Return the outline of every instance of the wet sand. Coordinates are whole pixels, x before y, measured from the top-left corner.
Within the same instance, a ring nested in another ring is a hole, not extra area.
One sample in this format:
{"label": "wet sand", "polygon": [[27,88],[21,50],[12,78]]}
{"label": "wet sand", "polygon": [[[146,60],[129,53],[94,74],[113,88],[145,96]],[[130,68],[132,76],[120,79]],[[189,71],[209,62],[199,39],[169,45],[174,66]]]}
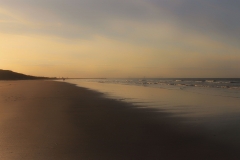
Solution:
{"label": "wet sand", "polygon": [[198,126],[183,124],[181,118],[175,118],[165,112],[157,112],[153,109],[139,109],[134,105],[111,99],[104,98],[103,94],[62,82],[35,80],[37,81],[0,81],[0,159],[5,160],[25,160],[29,159],[34,160],[61,160],[65,159],[78,160],[135,160],[157,160],[161,159],[166,160],[209,160],[220,159],[228,160],[240,159],[238,148],[221,143],[212,135],[204,135],[204,128]]}

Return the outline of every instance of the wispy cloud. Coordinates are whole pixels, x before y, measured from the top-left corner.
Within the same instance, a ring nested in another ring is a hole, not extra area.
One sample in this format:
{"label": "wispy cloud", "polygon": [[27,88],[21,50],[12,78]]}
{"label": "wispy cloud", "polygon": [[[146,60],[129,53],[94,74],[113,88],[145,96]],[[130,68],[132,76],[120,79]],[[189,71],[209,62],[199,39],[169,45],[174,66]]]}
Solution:
{"label": "wispy cloud", "polygon": [[[185,76],[192,74],[191,68],[196,68],[196,70],[204,70],[201,68],[210,68],[206,75],[215,74],[221,76],[225,75],[224,71],[215,73],[216,70],[223,70],[227,68],[240,69],[238,63],[240,60],[239,53],[240,31],[239,10],[240,2],[235,0],[164,0],[80,0],[43,0],[39,1],[27,0],[0,0],[0,41],[2,45],[0,49],[0,56],[9,60],[1,64],[13,63],[13,57],[21,59],[23,64],[27,61],[36,62],[36,64],[45,64],[46,59],[51,59],[50,65],[61,64],[59,70],[68,69],[73,73],[80,71],[88,75],[104,75],[117,76],[113,73],[109,74],[109,70],[118,72],[120,76],[133,74],[137,76],[149,73],[152,76],[159,76],[161,73],[167,76],[177,74],[177,68],[190,68],[182,73]],[[148,71],[150,65],[156,67],[154,70]],[[135,68],[146,68],[141,71]],[[58,70],[55,65],[54,71]],[[201,71],[203,77],[205,73]]]}

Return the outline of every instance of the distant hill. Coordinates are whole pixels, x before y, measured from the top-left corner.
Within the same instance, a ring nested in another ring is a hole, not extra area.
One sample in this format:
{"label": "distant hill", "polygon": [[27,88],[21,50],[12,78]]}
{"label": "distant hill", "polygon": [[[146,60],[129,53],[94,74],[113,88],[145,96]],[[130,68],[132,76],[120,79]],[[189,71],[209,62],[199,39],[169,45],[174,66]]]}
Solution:
{"label": "distant hill", "polygon": [[9,70],[1,70],[0,68],[0,80],[29,80],[44,79],[49,79],[51,78],[43,77],[37,77],[23,74],[14,72]]}

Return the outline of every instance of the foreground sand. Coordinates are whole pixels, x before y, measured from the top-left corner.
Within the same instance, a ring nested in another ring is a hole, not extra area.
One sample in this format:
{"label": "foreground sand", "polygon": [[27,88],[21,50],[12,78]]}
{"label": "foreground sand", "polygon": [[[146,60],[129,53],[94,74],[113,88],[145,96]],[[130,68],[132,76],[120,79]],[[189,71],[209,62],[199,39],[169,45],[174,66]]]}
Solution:
{"label": "foreground sand", "polygon": [[182,160],[191,159],[191,160],[222,159],[231,160],[240,158],[237,148],[220,143],[213,137],[208,135],[204,135],[201,128],[182,124],[182,119],[171,117],[168,113],[159,112],[149,109],[137,109],[135,106],[114,100],[103,98],[103,94],[95,92],[69,84],[65,83],[50,81],[0,81],[0,160],[60,160],[64,159],[98,160],[155,160],[164,159]]}

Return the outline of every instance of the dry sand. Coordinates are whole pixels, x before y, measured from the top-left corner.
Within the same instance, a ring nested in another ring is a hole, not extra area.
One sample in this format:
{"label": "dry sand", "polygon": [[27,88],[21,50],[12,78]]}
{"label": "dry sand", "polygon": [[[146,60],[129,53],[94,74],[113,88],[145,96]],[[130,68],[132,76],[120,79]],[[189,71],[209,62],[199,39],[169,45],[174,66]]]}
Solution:
{"label": "dry sand", "polygon": [[204,135],[201,128],[182,124],[180,118],[173,118],[169,114],[161,112],[156,112],[151,109],[138,109],[133,105],[109,99],[103,97],[103,94],[92,91],[69,84],[65,83],[50,81],[0,81],[0,160],[7,160],[81,160],[161,160],[216,160],[231,160],[240,158],[238,150],[231,146],[226,145],[219,142],[211,135]]}

